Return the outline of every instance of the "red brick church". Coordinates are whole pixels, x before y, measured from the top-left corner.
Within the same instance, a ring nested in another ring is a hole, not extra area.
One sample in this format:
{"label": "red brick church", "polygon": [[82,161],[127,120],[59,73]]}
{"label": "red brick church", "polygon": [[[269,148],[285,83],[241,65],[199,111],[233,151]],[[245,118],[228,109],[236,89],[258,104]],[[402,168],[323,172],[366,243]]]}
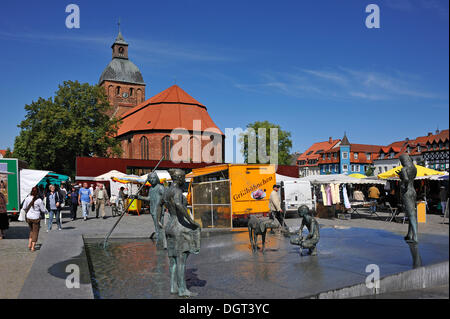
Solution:
{"label": "red brick church", "polygon": [[[174,85],[146,100],[146,85],[139,69],[128,57],[128,45],[120,31],[112,46],[112,60],[104,70],[98,84],[104,87],[109,101],[114,110],[109,115],[122,119],[117,135],[121,143],[123,151],[122,158],[129,159],[152,160],[159,160],[162,156],[165,160],[201,163],[206,162],[220,163],[224,161],[224,135],[211,118],[206,107],[191,96],[178,86]],[[183,129],[178,134],[174,134],[173,129]]]}

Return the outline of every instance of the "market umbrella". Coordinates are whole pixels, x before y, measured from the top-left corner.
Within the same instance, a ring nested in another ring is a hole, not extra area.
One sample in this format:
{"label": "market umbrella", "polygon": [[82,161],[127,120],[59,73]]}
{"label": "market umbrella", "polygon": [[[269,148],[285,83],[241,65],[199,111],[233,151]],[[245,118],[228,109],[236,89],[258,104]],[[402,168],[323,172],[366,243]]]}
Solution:
{"label": "market umbrella", "polygon": [[361,179],[364,178],[368,177],[367,176],[359,173],[355,173],[348,175],[348,176]]}
{"label": "market umbrella", "polygon": [[[418,165],[415,165],[416,169],[417,169],[417,173],[416,177],[420,177],[438,175],[445,175],[445,173]],[[386,172],[377,175],[379,179],[385,179],[399,177],[397,173],[397,171],[401,170],[403,166],[401,165],[400,165]]]}
{"label": "market umbrella", "polygon": [[51,172],[50,172],[38,183],[38,187],[40,185],[46,186],[47,184],[47,180],[51,183],[49,184],[59,185],[63,182],[65,182],[69,180],[69,176],[55,173]]}

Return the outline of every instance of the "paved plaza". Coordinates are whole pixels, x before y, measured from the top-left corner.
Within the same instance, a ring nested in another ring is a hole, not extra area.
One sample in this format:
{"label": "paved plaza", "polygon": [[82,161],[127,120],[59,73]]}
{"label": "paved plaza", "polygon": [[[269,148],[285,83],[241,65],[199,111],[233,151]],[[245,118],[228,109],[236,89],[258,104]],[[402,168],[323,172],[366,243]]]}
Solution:
{"label": "paved plaza", "polygon": [[[278,298],[300,298],[318,292],[364,281],[364,270],[359,266],[368,262],[380,262],[388,274],[411,269],[412,259],[409,249],[402,239],[407,230],[407,224],[384,222],[385,215],[380,214],[383,220],[362,217],[350,220],[328,219],[317,219],[322,229],[316,266],[311,265],[309,257],[298,257],[298,247],[292,246],[281,236],[269,235],[267,241],[268,253],[253,255],[250,251],[247,232],[236,231],[232,234],[215,234],[202,239],[202,249],[199,255],[191,255],[188,260],[188,282],[201,298],[261,298],[268,297],[260,292],[267,290],[270,284],[274,284]],[[102,273],[95,269],[96,279],[103,278],[100,283],[105,285],[103,291],[92,287],[85,246],[85,242],[98,243],[111,228],[117,218],[112,218],[108,207],[106,219],[95,219],[70,221],[67,210],[63,212],[63,230],[58,231],[54,225],[52,232],[46,233],[43,220],[39,239],[40,249],[34,253],[27,250],[28,231],[24,223],[11,222],[8,238],[0,242],[0,265],[2,272],[0,279],[0,298],[146,298],[168,298],[166,291],[167,280],[156,280],[159,291],[137,289],[123,294],[128,288],[110,289],[116,284],[122,285],[124,281],[109,279],[107,266]],[[163,278],[167,277],[165,263],[151,266],[155,259],[151,257],[153,243],[147,239],[154,230],[149,214],[137,215],[126,215],[115,230],[109,248],[119,247],[119,256],[125,258],[130,251],[133,256],[143,256],[131,266],[143,270],[128,273],[140,274],[143,283],[156,279],[150,273],[155,269],[163,269]],[[419,224],[419,249],[424,265],[448,259],[448,222],[442,224],[442,216],[428,215],[426,224]],[[80,288],[70,289],[66,288],[67,266],[73,264],[80,266]],[[253,288],[251,279],[255,274],[268,279]],[[299,226],[301,219],[291,218],[286,220],[292,231]],[[314,282],[297,274],[313,270],[313,278],[323,279]],[[119,270],[119,266],[111,269],[111,276]],[[295,280],[290,280],[289,274],[296,274]],[[97,260],[92,263],[94,268],[100,265]],[[352,256],[351,263],[342,257]],[[229,283],[228,287],[220,288],[224,282]],[[127,278],[139,282],[139,277]],[[341,278],[330,281],[324,278]],[[365,240],[367,245],[358,243]],[[439,291],[438,297],[442,296],[442,290]],[[219,269],[218,264],[226,265]],[[220,262],[215,264],[216,256]],[[148,265],[147,269],[139,265]],[[120,249],[124,244],[127,249]],[[303,285],[301,289],[295,288]]]}

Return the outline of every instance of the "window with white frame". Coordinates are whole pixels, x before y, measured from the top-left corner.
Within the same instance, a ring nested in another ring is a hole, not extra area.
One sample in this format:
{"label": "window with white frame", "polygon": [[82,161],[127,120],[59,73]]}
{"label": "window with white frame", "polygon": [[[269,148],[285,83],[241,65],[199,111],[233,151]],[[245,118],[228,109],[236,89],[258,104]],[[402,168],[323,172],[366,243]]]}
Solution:
{"label": "window with white frame", "polygon": [[348,159],[348,152],[342,152],[342,158],[344,159]]}
{"label": "window with white frame", "polygon": [[335,171],[338,172],[339,170],[338,164],[335,164]]}
{"label": "window with white frame", "polygon": [[355,171],[355,166],[353,163],[351,166],[351,171]]}
{"label": "window with white frame", "polygon": [[367,160],[371,160],[371,153],[368,153],[366,154]]}
{"label": "window with white frame", "polygon": [[354,159],[358,159],[358,154],[356,151],[354,154]]}
{"label": "window with white frame", "polygon": [[345,171],[348,171],[348,165],[347,164],[343,164],[342,168],[344,172]]}

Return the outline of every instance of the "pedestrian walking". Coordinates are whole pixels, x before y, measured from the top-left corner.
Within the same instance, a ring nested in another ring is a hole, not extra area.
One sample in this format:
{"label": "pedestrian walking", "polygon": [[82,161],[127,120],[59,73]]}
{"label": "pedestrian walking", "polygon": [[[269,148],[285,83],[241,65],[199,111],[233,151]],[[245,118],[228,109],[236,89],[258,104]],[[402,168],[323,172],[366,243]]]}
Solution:
{"label": "pedestrian walking", "polygon": [[99,212],[101,209],[101,215],[104,220],[106,218],[105,213],[105,204],[108,202],[109,198],[107,192],[104,188],[103,184],[100,184],[98,188],[97,187],[94,193],[94,201],[96,209],[96,218],[100,217],[99,216]]}
{"label": "pedestrian walking", "polygon": [[43,213],[47,213],[47,209],[46,209],[40,196],[40,193],[38,187],[33,187],[31,193],[24,201],[23,207],[26,213],[26,221],[29,227],[29,238],[28,247],[31,251],[35,251],[35,248],[38,238],[40,227],[41,212]]}
{"label": "pedestrian walking", "polygon": [[82,206],[83,218],[86,221],[88,217],[89,213],[90,205],[92,204],[93,200],[92,192],[90,190],[87,183],[84,183],[82,188],[79,191],[78,200],[78,204]]}
{"label": "pedestrian walking", "polygon": [[[281,226],[283,226],[283,221],[281,205],[281,201],[278,192],[280,188],[280,186],[276,184],[274,185],[273,186],[273,190],[270,195],[269,202],[270,218],[272,219],[276,218],[280,223]],[[273,229],[271,229],[270,233],[274,233]]]}
{"label": "pedestrian walking", "polygon": [[378,188],[374,185],[370,187],[368,191],[368,196],[370,200],[371,204],[370,209],[372,213],[376,213],[377,203],[380,196],[380,192]]}
{"label": "pedestrian walking", "polygon": [[445,215],[446,208],[448,197],[448,192],[445,186],[441,186],[440,189],[440,199],[441,203],[442,215],[446,216]]}
{"label": "pedestrian walking", "polygon": [[7,212],[6,203],[6,199],[3,193],[4,192],[0,192],[0,239],[6,238],[6,231],[9,227],[9,218]]}
{"label": "pedestrian walking", "polygon": [[63,197],[63,203],[65,204],[61,205],[64,207],[65,205],[68,193],[68,190],[66,189],[64,184],[61,184],[61,186],[59,190],[61,194]]}
{"label": "pedestrian walking", "polygon": [[125,189],[124,187],[120,187],[118,195],[118,199],[117,204],[119,212],[122,212],[125,206],[125,201],[127,197],[127,195],[125,193]]}
{"label": "pedestrian walking", "polygon": [[51,230],[52,228],[53,219],[54,215],[56,217],[57,229],[60,230],[62,229],[60,212],[61,210],[61,205],[63,201],[63,198],[60,192],[56,190],[55,186],[52,183],[49,187],[49,191],[46,196],[47,200],[46,204],[46,208],[49,213],[49,221],[48,225],[47,232]]}
{"label": "pedestrian walking", "polygon": [[78,193],[75,188],[76,187],[72,187],[72,189],[70,193],[68,193],[70,208],[71,215],[72,221],[76,220],[77,216],[78,202]]}

